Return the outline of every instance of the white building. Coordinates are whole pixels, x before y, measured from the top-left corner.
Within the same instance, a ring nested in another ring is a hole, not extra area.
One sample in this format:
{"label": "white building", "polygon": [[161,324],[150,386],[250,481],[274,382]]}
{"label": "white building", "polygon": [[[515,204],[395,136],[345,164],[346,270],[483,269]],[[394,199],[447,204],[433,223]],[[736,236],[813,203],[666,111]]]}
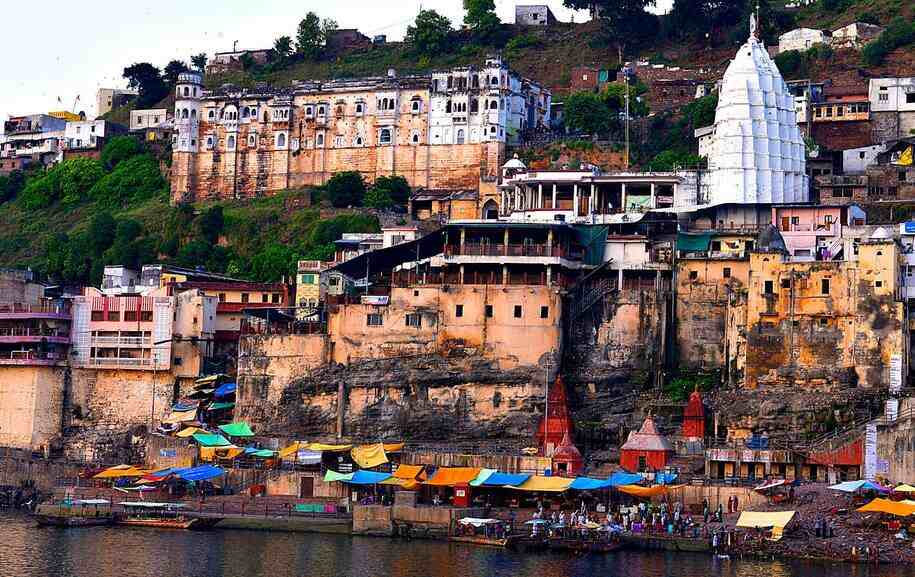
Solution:
{"label": "white building", "polygon": [[807,178],[805,172],[805,146],[797,124],[794,99],[775,64],[762,43],[756,36],[757,23],[754,16],[751,20],[751,34],[729,65],[723,77],[716,114],[714,138],[709,150],[707,178],[703,181],[700,201],[703,205],[806,202],[809,198]]}
{"label": "white building", "polygon": [[881,141],[888,141],[906,137],[911,135],[915,129],[915,77],[905,77],[903,78],[871,78],[869,84],[869,100],[873,125],[875,130],[875,138]]}
{"label": "white building", "polygon": [[821,30],[806,28],[798,28],[787,32],[779,36],[778,52],[780,53],[791,50],[804,51],[817,44],[821,44],[827,42],[827,33]]}
{"label": "white building", "polygon": [[[179,75],[176,87],[176,96],[174,114],[173,150],[183,152],[197,152],[199,148],[199,124],[202,105],[203,90],[201,74],[196,72],[186,72]],[[237,132],[238,111],[232,106],[233,111],[226,114],[235,116],[223,117],[231,132]],[[231,139],[232,144],[231,149],[235,149],[235,135],[230,135],[227,140]]]}
{"label": "white building", "polygon": [[107,122],[104,120],[94,120],[92,121],[70,121],[66,123],[65,136],[66,148],[70,150],[87,149],[93,149],[97,147],[99,143],[99,139],[104,139],[107,134]]}
{"label": "white building", "polygon": [[131,111],[130,116],[129,131],[137,131],[164,127],[170,118],[167,109],[161,109],[148,109]]}
{"label": "white building", "polygon": [[551,94],[539,85],[513,72],[498,58],[489,58],[483,68],[467,67],[433,73],[429,116],[430,134],[429,144],[457,144],[487,142],[499,142],[516,143],[520,138],[520,134],[524,129],[549,126]]}
{"label": "white building", "polygon": [[874,145],[844,150],[842,151],[843,165],[843,171],[845,175],[860,174],[864,174],[867,167],[877,163],[877,156],[886,150],[886,146],[881,144]]}
{"label": "white building", "polygon": [[859,48],[877,37],[883,31],[882,27],[876,25],[859,22],[855,22],[839,28],[832,31],[829,42],[833,47],[855,48]]}
{"label": "white building", "polygon": [[715,127],[716,126],[712,125],[695,129],[694,135],[698,142],[698,156],[708,158],[711,153],[712,145],[714,141]]}
{"label": "white building", "polygon": [[44,114],[36,114],[27,116],[11,117],[4,123],[4,130],[0,144],[0,158],[8,158],[12,159],[25,157],[34,158],[46,164],[57,160],[64,143],[67,121],[63,119]]}
{"label": "white building", "polygon": [[556,18],[547,5],[516,5],[515,10],[515,24],[521,26],[549,26],[557,22]]}

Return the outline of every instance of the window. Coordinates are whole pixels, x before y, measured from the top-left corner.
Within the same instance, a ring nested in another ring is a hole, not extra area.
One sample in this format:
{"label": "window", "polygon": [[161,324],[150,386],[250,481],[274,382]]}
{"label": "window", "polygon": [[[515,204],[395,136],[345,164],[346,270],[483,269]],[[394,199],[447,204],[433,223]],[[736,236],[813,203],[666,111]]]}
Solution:
{"label": "window", "polygon": [[213,137],[211,136],[209,137],[207,137],[206,144],[207,148],[210,149],[213,147]]}
{"label": "window", "polygon": [[698,279],[698,272],[696,271],[690,271],[689,274],[689,280],[693,281]]}
{"label": "window", "polygon": [[910,92],[906,94],[906,103],[910,104],[915,103],[915,92]]}
{"label": "window", "polygon": [[723,270],[723,278],[730,278],[731,276],[731,268],[729,267],[724,267]]}
{"label": "window", "polygon": [[821,294],[824,295],[828,295],[830,292],[830,280],[829,278],[825,278],[821,280]]}
{"label": "window", "polygon": [[300,276],[300,284],[314,284],[315,278],[316,275],[312,274],[303,274],[301,275]]}
{"label": "window", "polygon": [[389,128],[384,128],[380,130],[379,137],[379,143],[383,145],[387,144],[391,144],[392,140],[392,130]]}
{"label": "window", "polygon": [[[888,101],[888,94],[884,92],[879,93],[879,101],[885,102]],[[881,91],[885,89],[881,88]]]}
{"label": "window", "polygon": [[115,310],[116,311],[109,310],[107,314],[106,320],[109,321],[114,321],[116,322],[120,320],[120,312]]}
{"label": "window", "polygon": [[234,136],[230,135],[227,139],[227,150],[231,150],[235,149],[235,145],[236,141]]}
{"label": "window", "polygon": [[485,317],[488,318],[493,318],[493,305],[489,304],[488,304],[486,305],[485,306]]}
{"label": "window", "polygon": [[241,302],[244,303],[248,303],[249,301],[249,294],[247,293],[242,293],[241,298]]}
{"label": "window", "polygon": [[140,316],[140,321],[143,322],[152,322],[152,319],[153,315],[152,311],[141,311]]}
{"label": "window", "polygon": [[421,324],[422,318],[421,314],[415,313],[410,313],[405,316],[405,323],[407,327],[421,328]]}
{"label": "window", "polygon": [[513,314],[514,318],[521,318],[522,316],[522,306],[520,305],[515,305],[514,308]]}
{"label": "window", "polygon": [[218,296],[218,301],[221,302],[225,302],[226,300],[226,294],[224,293],[219,293]]}
{"label": "window", "polygon": [[764,286],[764,294],[770,295],[774,293],[774,282],[770,280],[766,280]]}
{"label": "window", "polygon": [[820,326],[824,327],[828,325],[828,318],[826,317],[820,317],[818,320]]}
{"label": "window", "polygon": [[644,471],[648,469],[647,460],[646,456],[642,455],[641,454],[638,458],[638,470],[640,471]]}
{"label": "window", "polygon": [[94,321],[104,321],[104,312],[102,311],[92,311],[91,316],[91,320]]}
{"label": "window", "polygon": [[464,312],[462,303],[455,306],[455,317],[459,318],[463,316],[463,312]]}
{"label": "window", "polygon": [[326,115],[326,108],[324,105],[320,105],[317,109],[317,114],[320,118],[321,117]]}
{"label": "window", "polygon": [[269,295],[265,293],[263,294],[262,295],[262,303],[268,303],[269,299]]}
{"label": "window", "polygon": [[791,285],[791,282],[790,278],[782,278],[780,284],[782,289],[790,289]]}
{"label": "window", "polygon": [[905,182],[906,180],[906,171],[904,170],[899,170],[897,173],[897,177],[899,182]]}
{"label": "window", "polygon": [[286,145],[286,135],[283,133],[279,133],[276,138],[276,144],[277,148],[284,148]]}
{"label": "window", "polygon": [[248,145],[251,149],[256,147],[256,136],[252,134],[248,136]]}
{"label": "window", "polygon": [[547,306],[541,306],[540,309],[540,317],[541,319],[545,319],[549,318],[549,307]]}
{"label": "window", "polygon": [[364,140],[362,136],[357,136],[354,141],[355,146],[356,146],[360,147],[364,145]]}
{"label": "window", "polygon": [[274,304],[279,304],[280,300],[280,295],[279,293],[275,293],[271,295],[271,302]]}
{"label": "window", "polygon": [[208,118],[211,120],[215,119],[215,110],[210,109],[208,113]]}
{"label": "window", "polygon": [[364,111],[364,104],[361,102],[357,102],[355,105],[355,114],[358,115],[362,115]]}
{"label": "window", "polygon": [[413,113],[419,113],[421,110],[421,101],[419,100],[413,100],[411,104],[411,109]]}
{"label": "window", "polygon": [[383,326],[383,318],[381,314],[375,313],[369,313],[366,317],[366,322],[367,326]]}
{"label": "window", "polygon": [[315,143],[316,147],[323,147],[324,145],[324,133],[320,133],[315,136],[317,137],[316,138]]}
{"label": "window", "polygon": [[499,106],[499,104],[498,100],[492,100],[489,106],[490,110],[498,110]]}
{"label": "window", "polygon": [[128,310],[124,312],[124,322],[136,322],[138,319],[138,314],[136,310]]}
{"label": "window", "polygon": [[411,136],[411,140],[412,144],[419,144],[420,142],[420,136],[418,132],[414,131],[412,135]]}
{"label": "window", "polygon": [[462,128],[457,131],[456,144],[464,144],[465,142],[465,132]]}

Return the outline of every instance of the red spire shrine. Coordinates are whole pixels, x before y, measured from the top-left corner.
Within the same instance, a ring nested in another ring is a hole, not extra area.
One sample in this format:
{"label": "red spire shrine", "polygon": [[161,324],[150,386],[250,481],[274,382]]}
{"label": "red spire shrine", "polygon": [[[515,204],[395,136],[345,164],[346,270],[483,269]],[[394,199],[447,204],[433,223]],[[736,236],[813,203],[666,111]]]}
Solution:
{"label": "red spire shrine", "polygon": [[703,401],[700,393],[697,388],[691,394],[687,405],[683,414],[682,437],[691,440],[700,440],[704,439],[705,433],[705,415]]}
{"label": "red spire shrine", "polygon": [[566,477],[576,477],[583,471],[584,467],[583,459],[581,453],[571,442],[570,436],[568,432],[564,434],[560,443],[551,454],[552,460],[553,474],[557,476]]}
{"label": "red spire shrine", "polygon": [[549,391],[546,419],[541,419],[536,435],[538,447],[544,456],[551,456],[555,448],[561,444],[564,437],[572,438],[572,423],[569,413],[564,385],[561,377],[557,376]]}

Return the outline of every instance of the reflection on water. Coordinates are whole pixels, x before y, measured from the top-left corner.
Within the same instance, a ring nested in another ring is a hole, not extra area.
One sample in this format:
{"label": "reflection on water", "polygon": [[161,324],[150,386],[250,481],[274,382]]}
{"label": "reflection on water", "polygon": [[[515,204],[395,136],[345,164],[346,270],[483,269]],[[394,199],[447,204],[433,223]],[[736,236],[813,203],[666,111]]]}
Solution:
{"label": "reflection on water", "polygon": [[707,555],[621,552],[607,555],[521,554],[501,550],[437,542],[413,542],[341,536],[237,531],[188,532],[135,528],[38,528],[27,516],[0,514],[0,577],[421,577],[778,577],[894,577],[915,576],[915,571],[890,566],[878,569],[857,566],[750,561],[720,560]]}

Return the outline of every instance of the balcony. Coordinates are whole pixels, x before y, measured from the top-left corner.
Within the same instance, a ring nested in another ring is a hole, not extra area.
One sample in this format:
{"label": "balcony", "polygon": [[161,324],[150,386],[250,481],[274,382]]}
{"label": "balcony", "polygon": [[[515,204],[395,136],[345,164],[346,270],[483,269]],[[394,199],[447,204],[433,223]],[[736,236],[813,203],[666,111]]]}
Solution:
{"label": "balcony", "polygon": [[55,366],[66,362],[66,356],[59,353],[44,353],[36,351],[26,350],[21,351],[0,351],[0,366]]}
{"label": "balcony", "polygon": [[786,236],[805,236],[828,237],[839,236],[841,232],[841,227],[838,223],[834,222],[830,224],[821,224],[805,223],[791,224],[787,226],[780,226],[779,231]]}
{"label": "balcony", "polygon": [[116,369],[139,370],[167,370],[171,367],[169,361],[157,358],[149,357],[140,358],[120,357],[90,357],[85,363],[84,367],[93,368]]}
{"label": "balcony", "polygon": [[71,320],[71,315],[69,304],[60,302],[54,303],[43,303],[32,304],[18,303],[0,303],[0,319],[48,319]]}
{"label": "balcony", "polygon": [[126,348],[151,347],[153,343],[151,337],[101,336],[96,336],[91,339],[91,346],[103,348]]}
{"label": "balcony", "polygon": [[69,344],[70,340],[69,333],[63,331],[49,330],[45,330],[34,328],[26,328],[15,327],[11,328],[0,328],[0,343],[36,343],[43,342],[61,344]]}

